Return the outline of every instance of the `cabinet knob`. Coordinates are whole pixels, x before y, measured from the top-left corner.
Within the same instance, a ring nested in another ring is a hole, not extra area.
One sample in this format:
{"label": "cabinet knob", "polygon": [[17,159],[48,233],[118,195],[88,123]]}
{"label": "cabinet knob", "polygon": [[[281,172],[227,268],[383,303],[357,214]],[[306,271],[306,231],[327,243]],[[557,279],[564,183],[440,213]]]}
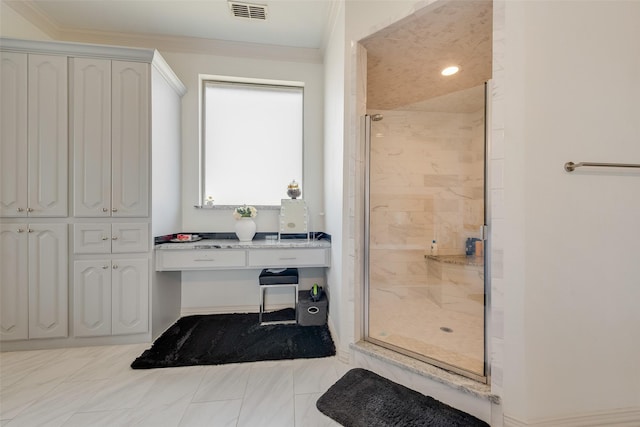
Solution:
{"label": "cabinet knob", "polygon": [[106,269],[110,268],[109,267],[108,265],[105,265],[101,268]]}
{"label": "cabinet knob", "polygon": [[24,232],[24,229],[19,228],[15,231],[17,231],[17,233],[21,233]]}
{"label": "cabinet knob", "polygon": [[116,265],[114,264],[112,268],[114,269],[118,269],[118,265]]}
{"label": "cabinet knob", "polygon": [[112,212],[116,212],[119,210],[116,208],[112,208]]}
{"label": "cabinet knob", "polygon": [[24,210],[24,208],[19,207],[18,209],[17,207],[17,212],[23,212]]}
{"label": "cabinet knob", "polygon": [[27,233],[31,233],[35,231],[34,230],[29,228],[27,231],[29,232]]}
{"label": "cabinet knob", "polygon": [[108,237],[102,237],[102,240],[105,241],[109,239]]}
{"label": "cabinet knob", "polygon": [[108,212],[108,208],[102,208],[102,212]]}
{"label": "cabinet knob", "polygon": [[119,237],[115,236],[111,238],[113,239],[111,240],[115,240],[114,241],[119,239],[117,238]]}
{"label": "cabinet knob", "polygon": [[27,208],[27,212],[32,212],[35,210],[32,208]]}

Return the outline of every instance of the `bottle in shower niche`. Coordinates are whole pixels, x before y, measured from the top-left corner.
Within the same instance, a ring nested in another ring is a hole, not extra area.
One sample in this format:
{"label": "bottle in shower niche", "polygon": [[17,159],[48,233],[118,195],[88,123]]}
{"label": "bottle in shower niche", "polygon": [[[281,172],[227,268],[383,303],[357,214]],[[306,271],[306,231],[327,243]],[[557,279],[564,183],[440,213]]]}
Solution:
{"label": "bottle in shower niche", "polygon": [[432,242],[430,248],[430,255],[433,256],[437,256],[438,254],[438,248],[436,240],[432,240]]}

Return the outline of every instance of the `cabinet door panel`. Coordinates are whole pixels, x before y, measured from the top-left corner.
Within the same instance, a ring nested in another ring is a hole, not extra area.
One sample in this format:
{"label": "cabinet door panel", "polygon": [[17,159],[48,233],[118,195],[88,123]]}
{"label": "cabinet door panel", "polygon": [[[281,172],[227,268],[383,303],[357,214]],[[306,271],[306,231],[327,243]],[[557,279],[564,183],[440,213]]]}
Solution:
{"label": "cabinet door panel", "polygon": [[73,238],[74,244],[74,253],[78,254],[101,253],[107,254],[111,252],[111,224],[102,224],[78,223],[73,225],[74,234]]}
{"label": "cabinet door panel", "polygon": [[0,216],[7,217],[22,217],[27,215],[27,73],[27,55],[19,53],[1,52],[0,57],[1,64],[0,75],[1,84],[0,109]]}
{"label": "cabinet door panel", "polygon": [[74,316],[74,336],[102,336],[111,334],[111,262],[107,260],[98,260],[96,261],[75,261],[74,266],[74,292],[73,296]]}
{"label": "cabinet door panel", "polygon": [[29,338],[41,338],[66,337],[68,332],[67,318],[68,314],[67,231],[67,224],[32,224],[28,235],[29,243],[29,264],[28,268],[29,284]]}
{"label": "cabinet door panel", "polygon": [[112,226],[112,253],[122,253],[147,252],[149,245],[149,227],[147,223],[114,223]]}
{"label": "cabinet door panel", "polygon": [[112,216],[123,217],[146,217],[149,213],[149,164],[150,160],[149,139],[149,84],[149,65],[142,63],[112,61]]}
{"label": "cabinet door panel", "polygon": [[2,224],[0,228],[0,247],[1,251],[0,266],[0,341],[28,339],[28,310],[27,241],[26,224]]}
{"label": "cabinet door panel", "polygon": [[74,203],[73,201],[74,216],[85,217],[109,217],[111,213],[111,61],[94,59],[74,58],[72,62],[72,83],[73,153],[74,172],[73,187]]}
{"label": "cabinet door panel", "polygon": [[124,334],[143,333],[148,331],[149,282],[148,259],[127,259],[119,260],[112,260],[112,335]]}
{"label": "cabinet door panel", "polygon": [[67,217],[67,200],[68,184],[67,180],[68,160],[68,145],[67,58],[63,56],[37,55],[29,55],[28,60],[28,180],[29,216],[40,217]]}

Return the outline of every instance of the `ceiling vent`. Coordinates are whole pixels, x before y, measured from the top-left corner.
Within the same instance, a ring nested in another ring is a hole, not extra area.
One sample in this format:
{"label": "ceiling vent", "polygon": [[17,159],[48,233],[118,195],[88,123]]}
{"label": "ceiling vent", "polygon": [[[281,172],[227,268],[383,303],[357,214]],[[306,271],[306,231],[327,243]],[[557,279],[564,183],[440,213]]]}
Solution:
{"label": "ceiling vent", "polygon": [[267,14],[267,5],[262,5],[245,3],[230,1],[228,3],[231,11],[234,17],[246,19],[259,20],[266,20]]}

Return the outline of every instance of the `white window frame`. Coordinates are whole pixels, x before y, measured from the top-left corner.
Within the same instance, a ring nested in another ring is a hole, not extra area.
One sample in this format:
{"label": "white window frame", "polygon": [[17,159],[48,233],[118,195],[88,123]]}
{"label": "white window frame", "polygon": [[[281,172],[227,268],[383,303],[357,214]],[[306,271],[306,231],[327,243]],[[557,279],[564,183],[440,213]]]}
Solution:
{"label": "white window frame", "polygon": [[[207,83],[212,82],[230,84],[285,87],[292,88],[300,88],[302,91],[301,131],[300,140],[300,177],[290,177],[298,182],[304,195],[304,100],[304,83],[297,81],[290,81],[263,79],[245,78],[229,76],[209,75],[199,75],[200,85],[199,101],[200,115],[200,134],[199,155],[200,159],[199,188],[200,205],[196,207],[215,208],[228,208],[237,206],[237,204],[230,204],[223,201],[219,202],[214,199],[213,204],[207,203],[207,194],[205,194],[206,164],[206,119],[205,90]],[[272,204],[254,203],[251,199],[242,203],[250,204],[262,208],[279,208],[280,204],[275,202]],[[282,199],[287,198],[286,192],[286,188],[289,181],[282,183]]]}

